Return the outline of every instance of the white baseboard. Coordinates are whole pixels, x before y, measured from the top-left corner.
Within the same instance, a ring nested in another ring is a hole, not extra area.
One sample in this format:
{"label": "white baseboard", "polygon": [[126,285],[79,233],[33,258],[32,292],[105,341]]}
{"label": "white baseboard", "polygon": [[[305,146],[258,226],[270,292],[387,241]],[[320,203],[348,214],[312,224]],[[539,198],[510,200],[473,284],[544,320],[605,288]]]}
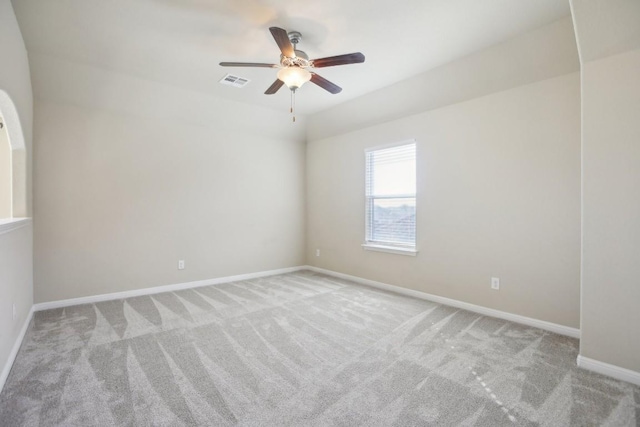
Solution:
{"label": "white baseboard", "polygon": [[371,280],[345,274],[312,266],[307,266],[306,268],[313,271],[352,281],[361,284],[397,293],[454,307],[478,313],[484,315],[498,318],[534,327],[574,338],[580,338],[580,330],[575,328],[501,311],[456,300],[427,293]]}
{"label": "white baseboard", "polygon": [[105,301],[122,299],[131,297],[175,291],[232,282],[288,273],[306,269],[305,266],[292,267],[265,271],[211,279],[209,279],[147,288],[83,297],[40,303],[34,305],[34,311],[39,311],[66,307],[71,306]]}
{"label": "white baseboard", "polygon": [[24,323],[16,340],[14,344],[0,376],[0,390],[1,392],[8,377],[16,357],[18,353],[24,338],[29,325],[33,316],[34,311],[34,307],[32,306]]}
{"label": "white baseboard", "polygon": [[603,362],[593,359],[578,355],[577,360],[577,364],[580,368],[591,371],[640,386],[640,372],[638,372]]}

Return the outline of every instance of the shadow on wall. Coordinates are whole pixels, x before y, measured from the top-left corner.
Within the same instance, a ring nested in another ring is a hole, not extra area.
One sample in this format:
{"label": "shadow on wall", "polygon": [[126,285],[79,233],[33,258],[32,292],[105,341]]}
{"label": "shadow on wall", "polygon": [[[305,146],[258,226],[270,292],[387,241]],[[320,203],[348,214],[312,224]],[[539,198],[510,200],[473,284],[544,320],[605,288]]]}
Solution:
{"label": "shadow on wall", "polygon": [[26,217],[26,152],[24,138],[18,114],[14,104],[9,95],[4,91],[0,89],[0,221],[5,219]]}

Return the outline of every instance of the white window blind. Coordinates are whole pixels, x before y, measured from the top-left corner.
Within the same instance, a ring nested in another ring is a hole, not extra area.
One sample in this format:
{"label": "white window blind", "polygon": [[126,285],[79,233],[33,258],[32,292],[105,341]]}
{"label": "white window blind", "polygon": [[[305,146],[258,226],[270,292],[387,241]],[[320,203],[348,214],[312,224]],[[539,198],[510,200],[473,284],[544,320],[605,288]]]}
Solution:
{"label": "white window blind", "polygon": [[416,146],[415,142],[404,144],[386,148],[366,150],[366,244],[415,248],[416,236]]}

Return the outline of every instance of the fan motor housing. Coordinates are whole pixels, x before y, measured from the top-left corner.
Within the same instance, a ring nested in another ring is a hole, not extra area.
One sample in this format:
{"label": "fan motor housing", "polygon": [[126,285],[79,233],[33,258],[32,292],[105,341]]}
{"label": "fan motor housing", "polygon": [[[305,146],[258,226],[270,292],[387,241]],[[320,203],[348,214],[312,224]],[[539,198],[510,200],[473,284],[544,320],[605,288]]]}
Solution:
{"label": "fan motor housing", "polygon": [[294,50],[295,56],[291,58],[281,55],[281,60],[280,62],[283,67],[294,66],[302,67],[306,67],[313,66],[308,56],[305,52],[298,50]]}

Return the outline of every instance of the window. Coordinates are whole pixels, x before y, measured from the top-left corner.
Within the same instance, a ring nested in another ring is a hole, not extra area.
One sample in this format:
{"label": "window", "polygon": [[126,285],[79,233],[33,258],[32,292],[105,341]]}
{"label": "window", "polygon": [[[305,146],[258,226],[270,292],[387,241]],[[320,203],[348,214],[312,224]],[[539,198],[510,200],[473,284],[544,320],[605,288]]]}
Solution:
{"label": "window", "polygon": [[0,234],[26,225],[29,221],[27,217],[26,165],[26,155],[24,139],[18,113],[12,100],[4,90],[0,89],[0,147]]}
{"label": "window", "polygon": [[416,146],[415,141],[377,149],[370,149],[366,151],[366,234],[364,248],[368,249],[415,255],[416,239]]}

